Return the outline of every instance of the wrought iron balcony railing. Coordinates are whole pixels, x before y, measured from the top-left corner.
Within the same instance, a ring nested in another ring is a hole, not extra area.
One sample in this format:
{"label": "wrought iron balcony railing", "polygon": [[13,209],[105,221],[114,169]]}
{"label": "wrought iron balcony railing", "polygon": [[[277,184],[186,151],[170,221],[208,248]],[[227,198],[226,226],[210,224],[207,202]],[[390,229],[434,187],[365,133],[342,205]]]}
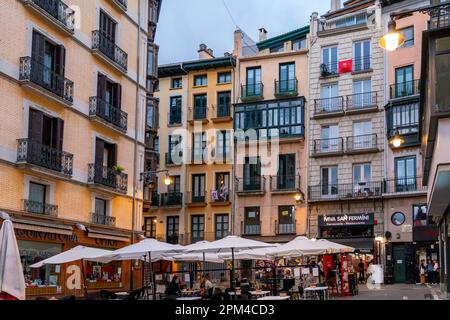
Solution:
{"label": "wrought iron balcony railing", "polygon": [[275,176],[271,176],[270,179],[270,188],[271,192],[281,192],[290,191],[294,192],[300,190],[300,176],[298,175],[277,175]]}
{"label": "wrought iron balcony railing", "polygon": [[390,179],[385,179],[384,182],[383,193],[389,194],[402,193],[415,192],[420,191],[427,192],[427,187],[423,185],[422,181],[422,177],[417,177],[413,176],[409,177]]}
{"label": "wrought iron balcony railing", "polygon": [[[165,241],[170,244],[179,244],[179,240],[180,236],[179,233],[170,233],[165,236]],[[164,239],[164,236],[163,237]]]}
{"label": "wrought iron balcony railing", "polygon": [[92,213],[91,216],[91,221],[93,224],[109,226],[115,226],[116,224],[116,218],[114,217],[103,214],[97,213]]}
{"label": "wrought iron balcony railing", "polygon": [[367,134],[369,135],[364,135],[347,137],[347,152],[355,152],[360,151],[377,149],[378,147],[378,139],[377,134]]}
{"label": "wrought iron balcony railing", "polygon": [[330,139],[322,139],[314,140],[313,145],[313,155],[322,155],[339,153],[343,153],[344,151],[344,139],[342,138],[332,138]]}
{"label": "wrought iron balcony railing", "polygon": [[366,93],[362,93],[350,95],[347,96],[347,107],[346,111],[352,111],[365,109],[375,107],[377,106],[377,92],[364,92]]}
{"label": "wrought iron balcony railing", "polygon": [[295,79],[283,80],[278,80],[280,81],[275,80],[275,96],[294,96],[298,94],[298,81],[296,77]]}
{"label": "wrought iron balcony railing", "polygon": [[393,99],[401,98],[420,94],[420,80],[412,80],[414,81],[410,81],[399,83],[394,84],[390,86],[390,98]]}
{"label": "wrought iron balcony railing", "polygon": [[26,5],[33,5],[37,7],[42,10],[56,22],[61,25],[68,30],[73,33],[75,24],[75,11],[62,1],[60,0],[21,0]]}
{"label": "wrought iron balcony railing", "polygon": [[280,235],[285,235],[296,234],[296,221],[292,221],[287,223],[285,222],[283,222],[275,221],[275,234]]}
{"label": "wrought iron balcony railing", "polygon": [[449,3],[443,4],[442,2],[442,4],[434,6],[434,7],[429,9],[430,19],[428,23],[428,30],[433,30],[437,29],[450,27],[450,5]]}
{"label": "wrought iron balcony railing", "polygon": [[213,117],[218,118],[226,118],[231,117],[232,113],[231,112],[231,104],[220,104],[218,105],[213,105],[212,107],[214,112]]}
{"label": "wrought iron balcony railing", "polygon": [[338,71],[338,67],[339,63],[337,62],[332,62],[330,63],[322,63],[320,66],[320,72],[322,77],[336,76],[339,74]]}
{"label": "wrought iron balcony railing", "polygon": [[221,188],[217,190],[215,189],[211,190],[210,196],[211,200],[210,199],[211,203],[228,203],[230,200],[230,190],[227,188]]}
{"label": "wrought iron balcony railing", "polygon": [[309,194],[308,199],[311,201],[322,201],[339,200],[352,199],[381,197],[383,184],[384,183],[376,181],[374,182],[362,182],[358,183],[336,184],[325,184],[313,186],[309,186],[308,191]]}
{"label": "wrought iron balcony railing", "polygon": [[18,143],[17,162],[30,164],[57,172],[71,177],[73,173],[73,155],[69,153],[39,143],[29,138],[24,139],[18,139]]}
{"label": "wrought iron balcony railing", "polygon": [[89,115],[92,117],[98,117],[113,125],[118,129],[123,132],[127,132],[127,126],[128,114],[120,109],[95,96],[94,97],[90,97],[89,102],[90,109],[89,110]]}
{"label": "wrought iron balcony railing", "polygon": [[160,195],[161,199],[161,207],[174,206],[181,206],[183,203],[183,193],[177,192],[171,192],[167,193],[164,193]]}
{"label": "wrought iron balcony railing", "polygon": [[314,113],[316,116],[325,114],[330,113],[343,112],[344,110],[344,97],[340,96],[336,97],[319,99],[314,100]]}
{"label": "wrought iron balcony railing", "polygon": [[257,236],[261,235],[261,223],[252,223],[243,221],[242,223],[241,221],[241,234],[244,236]]}
{"label": "wrought iron balcony railing", "polygon": [[27,199],[23,199],[24,207],[24,211],[28,213],[44,215],[53,216],[57,216],[58,206],[46,203],[44,203]]}
{"label": "wrought iron balcony railing", "polygon": [[358,72],[371,70],[371,56],[361,56],[363,57],[354,58],[353,61],[353,72]]}
{"label": "wrought iron balcony railing", "polygon": [[264,87],[263,83],[258,83],[254,84],[246,85],[241,85],[241,100],[244,101],[256,100],[263,99],[264,93]]}
{"label": "wrought iron balcony railing", "polygon": [[198,121],[205,120],[208,118],[208,109],[206,106],[202,107],[198,106],[194,106],[193,108],[189,110],[190,112],[190,120]]}
{"label": "wrought iron balcony railing", "polygon": [[265,177],[257,176],[253,176],[255,177],[243,178],[236,178],[236,192],[243,193],[260,193],[265,191]]}
{"label": "wrought iron balcony railing", "polygon": [[73,102],[73,90],[74,86],[73,82],[46,66],[42,63],[28,56],[20,58],[19,80],[22,82],[31,82],[59,97],[67,103],[72,104]]}
{"label": "wrought iron balcony railing", "polygon": [[186,198],[185,203],[190,205],[201,204],[206,204],[206,196],[207,192],[203,190],[196,192],[188,192],[185,194]]}
{"label": "wrought iron balcony railing", "polygon": [[88,184],[96,184],[111,188],[117,191],[122,193],[126,193],[128,188],[128,175],[124,173],[116,171],[111,168],[96,164],[88,164]]}
{"label": "wrought iron balcony railing", "polygon": [[128,54],[119,47],[111,40],[99,30],[92,31],[92,49],[97,50],[107,57],[109,59],[116,65],[121,69],[126,72],[127,68]]}

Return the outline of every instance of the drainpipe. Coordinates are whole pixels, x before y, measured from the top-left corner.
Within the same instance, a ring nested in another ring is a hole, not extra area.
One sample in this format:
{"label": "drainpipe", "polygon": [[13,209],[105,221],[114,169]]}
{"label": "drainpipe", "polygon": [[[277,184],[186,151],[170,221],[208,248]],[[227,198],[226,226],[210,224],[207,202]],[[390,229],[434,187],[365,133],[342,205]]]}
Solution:
{"label": "drainpipe", "polygon": [[[187,75],[186,98],[187,107],[185,119],[186,123],[186,128],[188,128],[187,123],[188,119],[187,118],[189,114],[188,110],[189,106],[189,76],[188,72],[184,69],[183,63],[181,63],[180,66],[181,70]],[[183,225],[184,235],[183,244],[187,244],[187,222],[188,220],[186,216],[186,212],[185,205],[182,205],[182,209]],[[183,184],[184,188],[183,197],[182,202],[184,203],[186,195],[187,189],[186,191],[187,183],[187,167],[186,163],[183,162],[183,176],[185,180]],[[190,136],[188,130],[186,130],[187,134],[185,141],[185,145],[187,143]],[[183,151],[183,158],[188,153]]]}
{"label": "drainpipe", "polygon": [[[235,229],[236,203],[236,192],[235,188],[236,170],[236,150],[234,130],[234,120],[233,123],[233,142],[232,173],[232,181],[230,181],[230,188],[233,188],[232,196],[231,227],[231,235],[236,235]],[[236,68],[239,74],[238,61],[238,57],[236,57],[236,64],[233,68],[233,83],[232,98],[233,104],[236,103]],[[233,120],[234,118],[234,105],[233,107]],[[233,58],[230,58],[232,62]]]}

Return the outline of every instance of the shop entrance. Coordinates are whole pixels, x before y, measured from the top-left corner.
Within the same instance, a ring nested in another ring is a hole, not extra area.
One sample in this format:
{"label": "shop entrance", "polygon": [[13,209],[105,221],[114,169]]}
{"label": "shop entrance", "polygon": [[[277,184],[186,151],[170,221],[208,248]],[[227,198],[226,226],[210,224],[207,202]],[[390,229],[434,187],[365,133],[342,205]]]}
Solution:
{"label": "shop entrance", "polygon": [[405,283],[406,281],[406,256],[405,247],[402,243],[401,245],[395,244],[397,245],[393,245],[393,260],[394,270],[393,274],[395,283]]}

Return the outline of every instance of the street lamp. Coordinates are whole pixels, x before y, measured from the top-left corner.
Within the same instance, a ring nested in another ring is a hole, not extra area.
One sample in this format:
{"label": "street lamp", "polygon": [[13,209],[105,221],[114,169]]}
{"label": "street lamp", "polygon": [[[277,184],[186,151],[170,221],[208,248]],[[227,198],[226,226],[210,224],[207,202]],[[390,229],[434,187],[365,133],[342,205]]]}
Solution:
{"label": "street lamp", "polygon": [[400,134],[398,129],[396,129],[392,138],[390,138],[389,143],[396,148],[398,148],[402,146],[405,142],[405,141],[401,135]]}
{"label": "street lamp", "polygon": [[396,27],[396,23],[393,17],[391,17],[391,21],[389,21],[388,26],[388,33],[382,37],[380,39],[379,43],[380,47],[389,51],[394,51],[405,43],[405,37],[401,32],[397,31]]}
{"label": "street lamp", "polygon": [[304,197],[303,193],[296,193],[294,197],[297,203],[303,203],[304,201]]}
{"label": "street lamp", "polygon": [[170,186],[172,183],[172,178],[171,180],[170,176],[166,175],[165,180],[164,178],[164,183],[166,186]]}

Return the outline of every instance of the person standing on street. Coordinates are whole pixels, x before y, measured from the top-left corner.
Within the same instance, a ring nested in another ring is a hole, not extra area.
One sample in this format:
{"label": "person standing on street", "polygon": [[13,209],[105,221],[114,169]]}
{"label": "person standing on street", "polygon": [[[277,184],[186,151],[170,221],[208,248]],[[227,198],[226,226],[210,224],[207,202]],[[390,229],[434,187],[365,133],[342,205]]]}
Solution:
{"label": "person standing on street", "polygon": [[422,259],[419,266],[420,282],[420,284],[424,286],[426,281],[426,268],[425,260]]}
{"label": "person standing on street", "polygon": [[437,284],[439,283],[439,264],[436,259],[435,261],[434,259],[433,269],[434,277],[433,275],[434,280],[434,283]]}
{"label": "person standing on street", "polygon": [[359,275],[359,282],[365,283],[365,266],[363,260],[364,259],[360,259],[360,262],[358,263]]}
{"label": "person standing on street", "polygon": [[429,257],[427,265],[427,279],[429,284],[435,283],[434,282],[434,265],[431,259]]}

